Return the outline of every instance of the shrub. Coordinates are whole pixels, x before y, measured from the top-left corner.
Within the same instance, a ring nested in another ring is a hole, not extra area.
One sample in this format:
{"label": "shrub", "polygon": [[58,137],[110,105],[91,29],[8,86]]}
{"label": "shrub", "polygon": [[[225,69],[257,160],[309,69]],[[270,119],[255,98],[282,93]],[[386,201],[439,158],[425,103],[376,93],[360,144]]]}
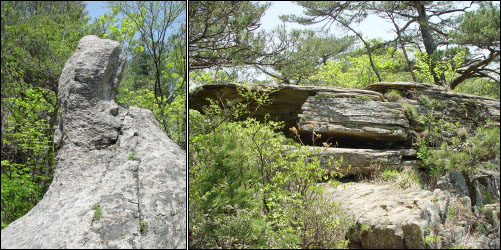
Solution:
{"label": "shrub", "polygon": [[[274,132],[282,129],[283,124],[270,121],[261,123],[252,118],[241,121],[235,121],[246,107],[234,103],[235,113],[224,113],[224,109],[213,103],[212,107],[206,111],[207,116],[194,112],[190,112],[194,119],[190,119],[190,126],[196,129],[189,131],[197,134],[190,136],[189,167],[189,214],[189,248],[332,248],[345,246],[343,229],[347,223],[338,205],[326,200],[322,195],[324,189],[316,183],[328,174],[320,165],[320,161],[314,157],[314,152],[286,138],[282,133]],[[262,98],[254,94],[253,98]],[[191,121],[199,121],[193,125]]]}
{"label": "shrub", "polygon": [[437,170],[434,172],[438,173],[444,170],[456,170],[473,171],[477,170],[481,163],[482,168],[494,168],[498,166],[495,162],[486,162],[493,159],[499,159],[500,153],[500,137],[499,139],[500,131],[499,127],[489,128],[484,126],[477,129],[474,137],[466,139],[464,142],[460,139],[452,140],[451,144],[444,142],[436,149],[431,149],[424,145],[421,145],[419,150],[418,155],[428,167]]}
{"label": "shrub", "polygon": [[398,100],[403,97],[403,95],[401,91],[394,89],[389,89],[385,94],[386,99],[391,102],[394,102]]}
{"label": "shrub", "polygon": [[131,160],[135,160],[135,158],[136,152],[132,152],[131,154],[130,152],[128,159]]}
{"label": "shrub", "polygon": [[406,102],[404,102],[400,104],[404,107],[405,113],[406,115],[408,120],[412,121],[416,121],[417,120],[419,115],[417,111],[414,106],[413,106]]}
{"label": "shrub", "polygon": [[411,167],[409,168],[405,168],[404,170],[400,171],[393,169],[385,169],[381,174],[380,179],[385,182],[395,183],[399,188],[404,189],[409,189],[411,188],[416,189],[420,189],[421,183],[420,177],[417,175],[416,170]]}

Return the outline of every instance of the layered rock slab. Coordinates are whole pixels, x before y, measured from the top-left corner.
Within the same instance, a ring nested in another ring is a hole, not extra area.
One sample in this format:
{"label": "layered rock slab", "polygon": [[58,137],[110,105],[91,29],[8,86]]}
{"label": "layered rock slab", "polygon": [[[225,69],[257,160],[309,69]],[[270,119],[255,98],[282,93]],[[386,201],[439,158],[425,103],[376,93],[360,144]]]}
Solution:
{"label": "layered rock slab", "polygon": [[[338,172],[347,175],[362,174],[373,171],[381,171],[385,169],[401,169],[407,165],[415,165],[415,161],[410,159],[414,159],[416,156],[416,150],[412,149],[379,150],[367,149],[337,148],[331,147],[308,147],[313,152],[312,156],[318,156],[320,160],[320,166],[328,170]],[[341,162],[338,164],[335,162]]]}
{"label": "layered rock slab", "polygon": [[[358,145],[358,148],[385,147],[404,144],[408,136],[406,130],[409,126],[404,114],[404,110],[400,104],[384,102],[383,94],[373,91],[343,88],[284,85],[269,86],[251,85],[249,89],[261,91],[268,89],[270,102],[257,109],[253,114],[257,118],[262,120],[269,113],[269,120],[284,121],[287,129],[298,125],[302,141],[309,145],[313,144],[309,140],[313,131],[320,134],[324,134],[323,141],[332,138],[330,142],[348,143],[348,146]],[[226,84],[224,85],[205,85],[190,93],[189,100],[189,107],[203,112],[203,106],[209,104],[207,98],[217,101],[233,100],[242,99],[235,84]],[[257,106],[250,104],[248,109],[253,110]]]}
{"label": "layered rock slab", "polygon": [[[374,91],[384,94],[392,90],[397,90],[404,94],[402,98],[396,101],[398,103],[406,102],[414,106],[419,113],[423,114],[432,112],[439,113],[444,116],[447,121],[452,122],[459,121],[463,127],[476,127],[474,122],[490,120],[499,123],[500,121],[500,102],[496,99],[479,96],[448,91],[444,88],[439,86],[429,84],[412,82],[380,82],[369,85],[364,89]],[[434,102],[436,107],[433,111],[419,100],[422,96],[427,96]]]}
{"label": "layered rock slab", "polygon": [[403,142],[407,140],[408,135],[406,129],[410,126],[405,116],[403,107],[399,103],[383,102],[376,100],[372,100],[363,96],[347,97],[337,95],[326,92],[320,92],[312,96],[308,97],[301,107],[301,114],[299,114],[299,128],[301,132],[310,134],[314,132],[339,137],[349,137],[353,139],[371,141],[380,141]]}
{"label": "layered rock slab", "polygon": [[74,55],[69,59],[60,78],[58,98],[61,104],[61,113],[59,125],[55,135],[55,146],[57,150],[57,165],[52,183],[43,199],[23,217],[13,222],[2,231],[1,248],[186,248],[186,164],[185,153],[161,131],[151,111],[133,107],[128,110],[118,107],[113,100],[125,63],[125,55],[117,42],[88,35],[81,39]]}
{"label": "layered rock slab", "polygon": [[[291,136],[287,129],[297,125],[302,142],[313,146],[312,133],[323,134],[321,141],[334,144],[339,143],[339,147],[383,149],[408,148],[412,146],[413,131],[424,130],[417,121],[410,120],[402,103],[405,102],[415,107],[419,114],[429,114],[446,117],[446,121],[455,123],[459,122],[462,126],[474,129],[485,120],[492,120],[499,123],[500,117],[500,107],[499,100],[472,95],[451,92],[441,87],[423,83],[399,82],[380,82],[367,86],[365,90],[344,88],[285,85],[272,85],[268,86],[252,85],[248,88],[260,91],[267,89],[270,93],[270,103],[262,106],[253,113],[256,118],[263,119],[267,113],[270,120],[284,121],[286,129],[284,131],[286,135]],[[203,112],[202,106],[210,104],[206,99],[210,98],[217,102],[221,101],[242,99],[236,84],[226,84],[222,85],[204,85],[189,94],[189,107]],[[387,92],[394,89],[403,92],[404,96],[395,102],[388,101],[384,96]],[[437,106],[432,110],[420,101],[421,96],[426,96],[436,101]],[[257,105],[251,104],[248,109],[253,110]],[[455,135],[450,133],[444,136],[450,137]]]}

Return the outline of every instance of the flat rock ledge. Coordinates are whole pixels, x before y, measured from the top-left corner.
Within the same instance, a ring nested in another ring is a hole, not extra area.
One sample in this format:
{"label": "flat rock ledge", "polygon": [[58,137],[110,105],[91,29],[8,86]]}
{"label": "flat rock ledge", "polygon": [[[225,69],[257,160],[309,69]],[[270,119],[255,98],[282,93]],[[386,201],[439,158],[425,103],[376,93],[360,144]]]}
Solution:
{"label": "flat rock ledge", "polygon": [[[397,169],[401,170],[404,166],[411,165],[417,165],[416,160],[411,160],[416,157],[416,150],[412,149],[379,150],[369,149],[336,148],[336,147],[309,147],[310,150],[315,153],[311,156],[319,156],[320,160],[320,166],[328,170],[334,170],[343,174],[344,175],[362,174],[371,171],[382,171],[385,169]],[[343,160],[339,166],[335,164],[335,160],[339,160]]]}
{"label": "flat rock ledge", "polygon": [[[310,145],[314,145],[310,138],[313,132],[322,135],[322,141],[331,138],[332,143],[339,142],[341,147],[383,149],[410,148],[412,144],[412,138],[411,133],[422,130],[415,121],[411,121],[406,114],[406,107],[401,103],[407,103],[414,107],[419,114],[431,113],[445,116],[449,122],[459,122],[463,127],[473,128],[477,125],[472,117],[477,117],[477,121],[491,120],[500,123],[500,105],[499,100],[472,95],[463,94],[449,91],[441,87],[429,84],[408,82],[379,82],[367,86],[364,90],[347,88],[283,85],[272,85],[268,86],[254,85],[246,86],[250,89],[261,91],[270,90],[270,103],[259,108],[252,114],[258,119],[263,119],[265,114],[269,114],[269,120],[285,121],[285,128],[284,133],[288,136],[292,135],[287,129],[296,126],[304,143]],[[222,84],[218,85],[204,85],[189,94],[190,108],[203,112],[202,106],[209,104],[207,98],[218,101],[242,99],[235,84]],[[425,95],[441,105],[434,110],[430,110],[418,100]],[[397,100],[391,100],[385,95],[392,90],[398,90],[404,95]],[[254,110],[256,104],[250,104],[249,109]]]}

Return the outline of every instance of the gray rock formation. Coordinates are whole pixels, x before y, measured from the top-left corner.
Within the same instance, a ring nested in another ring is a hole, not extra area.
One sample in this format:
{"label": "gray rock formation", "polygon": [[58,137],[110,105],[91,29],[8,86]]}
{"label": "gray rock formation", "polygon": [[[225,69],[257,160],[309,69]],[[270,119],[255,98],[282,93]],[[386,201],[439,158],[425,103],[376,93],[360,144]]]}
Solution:
{"label": "gray rock formation", "polygon": [[[359,125],[364,121],[357,121],[364,118],[360,115],[358,116],[354,113],[358,112],[354,106],[352,114],[343,117],[346,121],[343,123],[335,123],[338,127],[328,125],[335,125],[328,123],[327,113],[333,111],[323,109],[325,112],[316,113],[312,108],[315,104],[314,100],[319,100],[323,97],[348,99],[358,101],[358,107],[361,107],[365,101],[381,102],[385,99],[380,93],[364,90],[327,87],[297,86],[293,85],[279,85],[273,87],[270,96],[270,104],[260,107],[253,115],[258,119],[262,119],[268,112],[271,120],[285,121],[285,133],[289,128],[295,126],[300,122],[300,127],[306,130],[300,131],[306,142],[311,135],[309,124],[315,122],[317,126],[321,126],[323,133],[340,136],[347,135],[358,135],[362,140],[370,136],[377,137],[384,137],[385,135],[377,136],[377,132],[372,131],[378,129],[378,122],[375,121],[370,124],[364,125],[364,129],[358,129],[353,127]],[[189,96],[189,105],[191,109],[202,111],[203,106],[209,104],[207,98],[215,100],[228,100],[241,99],[235,84],[229,84],[227,85],[205,85],[193,92]],[[250,88],[262,91],[262,86],[252,86],[251,84]],[[257,107],[251,102],[248,109],[253,110]],[[388,129],[380,133],[391,133]],[[376,127],[373,130],[370,126]]]}
{"label": "gray rock formation", "polygon": [[424,105],[415,102],[420,96],[425,95],[432,99],[442,102],[440,106],[444,107],[438,111],[448,118],[469,125],[474,121],[473,117],[477,116],[477,120],[491,120],[500,123],[500,104],[499,100],[473,95],[448,91],[441,87],[434,85],[422,83],[408,82],[380,82],[369,85],[364,89],[374,91],[384,94],[393,89],[401,91],[404,96],[398,103],[407,102],[415,105],[420,112],[430,112]]}
{"label": "gray rock formation", "polygon": [[[433,111],[435,115],[441,115],[451,122],[460,122],[463,127],[476,128],[478,121],[491,120],[500,123],[500,102],[494,99],[446,91],[444,88],[424,83],[392,82],[393,83],[382,82],[370,85],[364,90],[356,89],[286,85],[273,86],[270,96],[271,104],[262,106],[253,115],[260,120],[269,112],[271,120],[284,121],[286,128],[284,132],[287,136],[288,128],[299,125],[299,131],[301,135],[301,140],[306,144],[312,145],[311,136],[313,131],[322,135],[322,140],[332,143],[339,142],[338,147],[382,149],[409,148],[413,142],[408,130],[423,130],[414,122],[409,120],[405,115],[405,108],[401,103],[406,102],[415,107],[419,114],[425,114],[432,111],[418,100],[421,96],[426,95],[431,99],[440,102],[440,106]],[[203,106],[208,104],[207,98],[218,100],[232,100],[241,98],[234,83],[225,85],[205,85],[189,94],[189,108],[201,111]],[[393,89],[401,91],[404,96],[396,102],[389,102],[383,95]],[[262,86],[251,86],[251,88],[262,90]],[[255,105],[250,104],[250,109],[254,109]],[[447,137],[455,134],[446,134]]]}
{"label": "gray rock formation", "polygon": [[[465,173],[469,180],[473,180],[472,187],[470,187],[475,194],[473,196],[477,198],[474,205],[479,207],[491,203],[495,200],[499,200],[500,196],[500,172],[481,169],[478,174]],[[437,187],[443,190],[447,190],[454,194],[461,196],[471,197],[470,190],[465,179],[465,177],[462,172],[455,170],[447,173],[438,180]]]}
{"label": "gray rock formation", "polygon": [[318,133],[333,136],[336,138],[350,138],[358,140],[371,141],[396,142],[406,141],[408,136],[406,130],[409,126],[408,122],[405,117],[404,110],[401,105],[397,103],[385,102],[378,100],[372,100],[362,95],[347,97],[334,93],[324,92],[317,92],[316,95],[308,97],[301,107],[301,114],[299,114],[299,127],[302,133],[310,134],[314,131]]}
{"label": "gray rock formation", "polygon": [[[403,166],[415,164],[415,161],[406,159],[411,159],[416,157],[416,150],[412,149],[388,150],[359,149],[327,147],[309,147],[309,149],[313,151],[315,156],[319,156],[321,166],[329,170],[335,170],[345,175],[362,174],[368,171],[373,171],[382,170],[378,168],[398,169],[402,169]],[[333,160],[338,160],[342,159],[342,162],[340,166],[336,166],[329,162],[331,156]]]}
{"label": "gray rock formation", "polygon": [[58,98],[61,104],[60,122],[54,139],[57,149],[57,166],[51,186],[40,202],[24,216],[12,223],[1,232],[1,248],[186,248],[186,154],[161,131],[151,111],[133,107],[128,110],[121,108],[113,101],[125,63],[125,55],[117,42],[92,36],[87,36],[81,39],[75,53],[68,61],[60,77]]}
{"label": "gray rock formation", "polygon": [[[461,128],[450,132],[445,129],[439,132],[446,138],[459,135],[460,129],[472,132],[487,120],[500,124],[500,100],[452,92],[441,87],[422,83],[396,82],[381,82],[368,86],[364,90],[339,88],[284,85],[271,87],[270,103],[258,108],[252,115],[259,120],[269,114],[268,120],[285,121],[284,135],[296,139],[297,132],[301,141],[319,156],[321,166],[329,170],[335,170],[345,175],[368,175],[386,169],[420,168],[416,150],[412,145],[418,133],[426,133],[425,127],[409,112],[415,109],[419,115],[430,114],[451,123],[459,124]],[[346,236],[355,248],[448,248],[452,247],[483,248],[499,248],[499,202],[499,169],[492,171],[483,170],[476,174],[453,172],[441,177],[436,183],[424,170],[416,171],[422,186],[403,190],[394,185],[354,182],[344,188],[327,188],[326,195],[342,205],[345,211],[353,216],[354,222]],[[205,85],[189,94],[189,107],[203,112],[202,106],[209,104],[207,97],[217,101],[241,99],[236,85]],[[398,90],[402,96],[397,98],[390,98],[392,90]],[[485,215],[485,207],[493,205],[494,200],[495,206]],[[251,89],[263,91],[263,86],[253,85]],[[344,158],[340,166],[329,159],[336,160]],[[466,186],[465,178],[472,180],[473,185]],[[249,108],[253,110],[258,106],[251,104]],[[499,159],[492,159],[493,163],[499,164]]]}
{"label": "gray rock formation", "polygon": [[426,234],[432,229],[445,222],[449,197],[446,193],[438,189],[432,192],[427,190],[401,190],[392,185],[384,185],[365,183],[352,183],[346,186],[340,185],[336,188],[332,188],[328,184],[326,196],[336,202],[340,203],[342,208],[353,218],[354,224],[350,229],[347,236],[351,244],[364,248],[391,249],[403,249],[407,248],[414,249],[432,248],[438,246],[425,243]]}

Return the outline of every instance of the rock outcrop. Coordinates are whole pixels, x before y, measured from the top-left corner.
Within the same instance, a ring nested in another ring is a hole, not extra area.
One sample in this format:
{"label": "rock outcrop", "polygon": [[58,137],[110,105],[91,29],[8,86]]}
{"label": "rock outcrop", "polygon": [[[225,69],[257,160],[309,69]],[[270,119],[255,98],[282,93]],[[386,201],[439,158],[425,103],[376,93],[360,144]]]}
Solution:
{"label": "rock outcrop", "polygon": [[[284,121],[287,135],[288,128],[299,125],[299,130],[303,143],[312,145],[311,136],[313,131],[318,134],[322,134],[322,139],[340,147],[382,149],[409,148],[413,142],[409,130],[421,130],[416,123],[406,118],[404,102],[409,104],[415,108],[419,114],[431,113],[431,109],[417,99],[425,95],[441,105],[432,111],[436,114],[448,118],[450,122],[459,121],[462,126],[475,128],[475,122],[489,120],[500,123],[500,104],[498,100],[477,96],[451,92],[437,86],[421,83],[395,82],[390,83],[382,82],[367,86],[366,90],[329,87],[321,87],[286,85],[272,86],[270,94],[270,104],[261,106],[253,115],[258,119],[262,119],[265,114],[270,114],[269,119],[273,120]],[[234,83],[226,85],[205,85],[189,94],[189,108],[201,111],[203,106],[208,104],[207,98],[215,100],[233,100],[241,98]],[[402,92],[402,98],[390,103],[384,95],[391,90],[398,90]],[[251,89],[263,90],[263,86],[250,86]],[[248,108],[253,109],[257,106],[251,104]]]}
{"label": "rock outcrop", "polygon": [[[346,187],[327,188],[326,196],[337,202],[353,217],[354,223],[346,236],[355,248],[444,248],[457,246],[499,248],[499,230],[485,229],[484,235],[477,233],[471,235],[472,228],[478,227],[481,232],[483,226],[475,221],[480,218],[483,210],[479,207],[499,199],[499,168],[494,171],[483,171],[475,176],[468,173],[451,172],[432,184],[419,163],[416,150],[413,145],[418,134],[428,133],[419,119],[441,120],[459,125],[457,129],[444,129],[438,132],[445,138],[458,136],[461,130],[470,133],[489,120],[500,126],[500,101],[495,99],[452,92],[437,86],[421,83],[397,82],[381,82],[370,85],[363,90],[327,87],[295,86],[291,85],[265,86],[252,85],[247,87],[261,92],[269,91],[269,103],[257,108],[256,104],[249,104],[253,116],[259,120],[269,114],[267,119],[285,122],[284,135],[299,140],[318,156],[322,167],[342,173],[346,180],[357,180]],[[209,104],[207,97],[218,102],[242,99],[236,84],[222,85],[204,85],[189,94],[189,108],[203,112],[202,106]],[[397,186],[364,182],[364,175],[387,169],[400,170],[410,168],[417,171],[421,180],[416,181],[419,190],[403,190]],[[499,203],[488,218],[497,218],[499,228]],[[463,216],[475,210],[475,219],[472,214],[467,221]],[[465,179],[473,180],[472,185],[467,186]],[[343,158],[342,163],[334,161]],[[500,159],[493,159],[498,165]]]}
{"label": "rock outcrop", "polygon": [[81,39],[75,52],[64,67],[59,83],[58,97],[61,104],[59,125],[55,135],[55,146],[57,150],[57,165],[52,183],[42,200],[24,216],[7,226],[1,233],[1,248],[186,248],[186,154],[161,131],[151,111],[133,107],[128,110],[121,108],[113,101],[125,64],[125,55],[118,42],[87,35]]}

